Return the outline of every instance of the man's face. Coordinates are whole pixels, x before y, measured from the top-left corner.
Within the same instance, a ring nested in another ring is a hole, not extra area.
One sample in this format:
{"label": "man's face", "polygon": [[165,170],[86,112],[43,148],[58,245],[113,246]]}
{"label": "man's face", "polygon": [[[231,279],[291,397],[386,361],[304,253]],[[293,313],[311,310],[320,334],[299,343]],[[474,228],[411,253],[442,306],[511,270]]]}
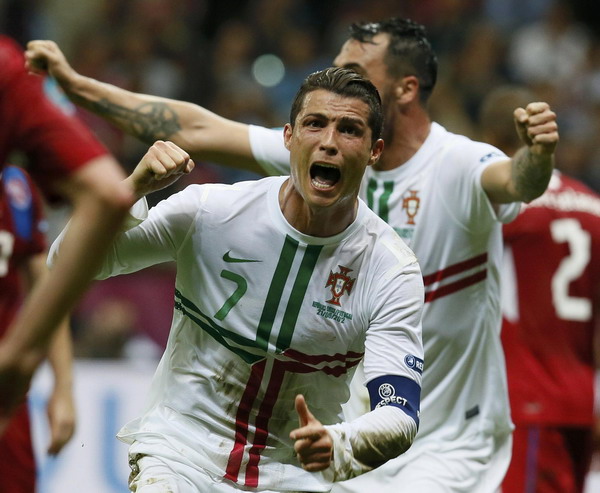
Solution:
{"label": "man's face", "polygon": [[359,99],[346,97],[321,89],[307,93],[293,128],[287,123],[284,132],[286,147],[290,150],[291,164],[291,175],[294,185],[309,207],[329,207],[348,202],[354,204],[366,166],[376,162],[383,148],[383,141],[378,140],[375,146],[371,145],[372,132],[368,125],[369,106]]}
{"label": "man's face", "polygon": [[390,84],[391,80],[387,73],[387,68],[385,64],[384,59],[390,40],[388,34],[382,33],[374,36],[371,42],[362,43],[354,39],[350,39],[345,42],[333,63],[336,66],[349,68],[368,78],[375,86],[378,90],[383,100]]}

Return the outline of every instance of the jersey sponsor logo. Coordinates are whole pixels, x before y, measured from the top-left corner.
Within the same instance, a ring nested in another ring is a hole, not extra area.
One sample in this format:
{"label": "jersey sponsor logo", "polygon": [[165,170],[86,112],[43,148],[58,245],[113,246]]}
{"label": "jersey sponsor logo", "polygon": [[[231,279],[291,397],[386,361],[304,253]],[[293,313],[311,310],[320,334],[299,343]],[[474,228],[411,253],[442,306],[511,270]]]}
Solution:
{"label": "jersey sponsor logo", "polygon": [[402,210],[405,210],[408,218],[407,224],[411,225],[415,225],[415,216],[416,216],[420,206],[420,199],[417,194],[418,194],[418,190],[409,190],[409,195],[404,197],[402,201]]}
{"label": "jersey sponsor logo", "polygon": [[344,293],[351,294],[356,278],[350,278],[347,274],[353,270],[340,265],[338,266],[340,271],[336,273],[330,272],[327,282],[325,287],[329,287],[332,295],[331,299],[325,301],[327,303],[341,307],[340,300]]}
{"label": "jersey sponsor logo", "polygon": [[422,374],[424,366],[424,363],[422,359],[416,357],[416,356],[409,354],[407,354],[404,359],[405,363],[407,366],[420,374]]}
{"label": "jersey sponsor logo", "polygon": [[501,153],[497,151],[494,151],[487,154],[480,158],[479,162],[483,163],[494,157],[503,157],[505,156]]}
{"label": "jersey sponsor logo", "polygon": [[225,262],[230,263],[247,263],[258,262],[262,262],[261,260],[249,259],[239,258],[233,257],[230,255],[230,251],[229,249],[222,257]]}

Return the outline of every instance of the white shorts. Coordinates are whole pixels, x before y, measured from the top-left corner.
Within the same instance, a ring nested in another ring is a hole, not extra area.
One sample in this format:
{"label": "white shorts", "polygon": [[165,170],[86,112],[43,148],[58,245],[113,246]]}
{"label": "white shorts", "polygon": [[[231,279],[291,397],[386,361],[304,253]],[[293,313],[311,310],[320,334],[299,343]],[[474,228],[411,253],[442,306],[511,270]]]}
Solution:
{"label": "white shorts", "polygon": [[409,491],[425,493],[493,493],[498,492],[510,462],[512,446],[512,433],[499,437],[490,436],[485,445],[481,447],[481,440],[474,440],[464,446],[445,450],[423,450],[417,453],[408,453],[397,458],[370,472],[351,480],[335,484],[330,493],[363,493],[367,492],[388,493],[397,493],[401,491]]}
{"label": "white shorts", "polygon": [[[196,468],[192,468],[182,463],[163,458],[138,454],[132,454],[128,460],[132,471],[129,480],[129,490],[136,493],[238,493],[242,491],[257,491],[253,488],[247,488],[224,480],[218,481]],[[263,493],[283,493],[270,490],[259,490]],[[289,492],[284,493],[302,493],[300,492]]]}

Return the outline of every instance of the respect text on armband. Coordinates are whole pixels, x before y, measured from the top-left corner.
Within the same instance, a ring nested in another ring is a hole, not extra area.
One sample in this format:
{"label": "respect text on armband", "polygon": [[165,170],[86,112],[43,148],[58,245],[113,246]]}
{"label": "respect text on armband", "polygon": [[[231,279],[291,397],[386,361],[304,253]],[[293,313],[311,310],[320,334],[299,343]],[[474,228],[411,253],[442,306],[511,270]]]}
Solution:
{"label": "respect text on armband", "polygon": [[383,375],[372,380],[367,383],[370,399],[371,409],[382,408],[380,407],[389,406],[401,408],[404,412],[413,418],[418,426],[419,418],[420,394],[420,387],[419,383],[409,378],[397,375]]}
{"label": "respect text on armband", "polygon": [[392,404],[396,404],[400,405],[404,407],[407,405],[407,399],[403,397],[395,395],[396,390],[390,383],[384,383],[379,386],[378,393],[381,400],[375,407],[377,408],[388,405]]}

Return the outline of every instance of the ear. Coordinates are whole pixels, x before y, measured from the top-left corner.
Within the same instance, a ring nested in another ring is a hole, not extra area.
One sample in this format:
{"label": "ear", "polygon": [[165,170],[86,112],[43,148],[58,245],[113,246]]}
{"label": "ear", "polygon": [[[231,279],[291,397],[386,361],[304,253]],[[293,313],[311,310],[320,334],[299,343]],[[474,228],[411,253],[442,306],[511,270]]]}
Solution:
{"label": "ear", "polygon": [[373,146],[371,150],[371,156],[369,160],[368,165],[371,166],[375,164],[379,159],[381,155],[384,148],[384,142],[382,139],[378,139]]}
{"label": "ear", "polygon": [[284,136],[284,144],[287,150],[290,150],[290,144],[292,137],[293,134],[293,130],[291,124],[287,123],[286,123],[283,130]]}
{"label": "ear", "polygon": [[394,89],[395,99],[397,103],[405,105],[417,99],[418,98],[419,84],[418,80],[416,76],[405,76],[398,80],[396,85]]}

